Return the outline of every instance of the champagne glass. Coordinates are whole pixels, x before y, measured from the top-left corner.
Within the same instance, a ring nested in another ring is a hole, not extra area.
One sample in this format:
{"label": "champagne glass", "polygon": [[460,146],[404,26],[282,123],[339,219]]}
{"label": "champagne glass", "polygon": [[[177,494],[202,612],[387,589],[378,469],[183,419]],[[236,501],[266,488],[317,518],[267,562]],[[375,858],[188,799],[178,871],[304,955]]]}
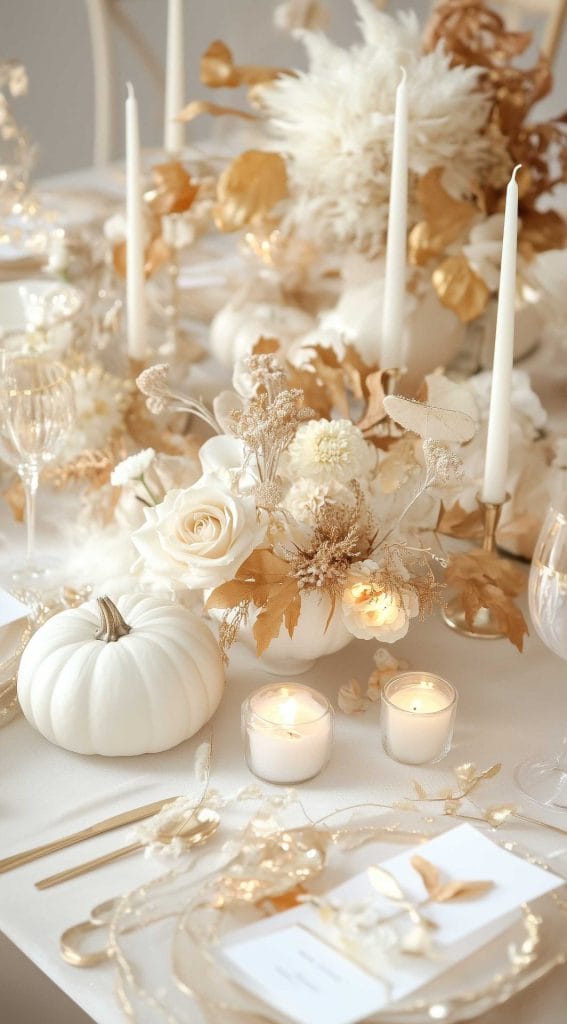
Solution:
{"label": "champagne glass", "polygon": [[[567,514],[552,506],[549,510],[535,546],[529,581],[529,603],[531,619],[538,636],[548,648],[560,657],[567,660]],[[537,757],[524,762],[516,768],[516,782],[525,794],[539,803],[554,809],[567,809],[567,732],[560,750],[548,757]]]}
{"label": "champagne glass", "polygon": [[41,468],[56,456],[74,424],[75,418],[73,391],[69,374],[61,363],[44,358],[1,351],[0,356],[0,458],[16,468],[24,487],[26,503],[27,547],[24,565],[11,574],[14,582],[32,583],[46,571],[34,563],[35,545],[36,498]]}

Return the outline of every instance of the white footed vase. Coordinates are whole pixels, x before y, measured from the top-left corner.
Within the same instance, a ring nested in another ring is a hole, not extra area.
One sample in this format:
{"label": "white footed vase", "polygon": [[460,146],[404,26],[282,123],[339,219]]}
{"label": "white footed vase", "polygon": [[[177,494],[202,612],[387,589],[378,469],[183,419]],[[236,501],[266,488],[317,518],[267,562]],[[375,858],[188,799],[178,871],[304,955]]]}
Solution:
{"label": "white footed vase", "polygon": [[[283,624],[278,636],[271,642],[268,648],[258,659],[258,663],[270,673],[282,676],[295,676],[310,670],[319,658],[335,653],[344,648],[353,640],[353,636],[345,626],[338,604],[326,630],[325,628],[331,608],[330,599],[326,594],[320,595],[310,592],[303,592],[300,616],[292,638],[289,634]],[[247,624],[240,628],[239,639],[252,653],[256,654],[256,643],[252,632],[257,612],[252,610]],[[218,622],[223,612],[213,609],[208,613]]]}
{"label": "white footed vase", "polygon": [[[318,327],[307,336],[295,342],[288,356],[296,365],[302,362],[302,348],[310,349],[315,343],[334,346],[333,335],[340,345],[352,344],[368,364],[380,363],[380,332],[384,287],[384,263],[382,259],[371,260],[352,254],[345,259],[342,271],[342,291],[336,306],[320,315]],[[403,387],[411,389],[420,384],[426,374],[451,362],[461,346],[464,335],[464,327],[455,314],[444,307],[439,300],[428,275],[420,268],[412,268],[412,287],[406,295],[406,320],[403,342],[405,364],[408,370]]]}
{"label": "white footed vase", "polygon": [[[310,592],[304,592],[302,596],[300,616],[292,638],[283,625],[279,634],[260,657],[259,661],[266,670],[276,675],[285,676],[299,675],[311,669],[317,660],[321,657],[335,653],[345,647],[352,641],[353,637],[345,626],[339,605],[335,610],[327,628],[325,628],[331,608],[330,599],[326,594],[320,595]],[[248,625],[241,630],[240,637],[245,646],[255,653],[256,646],[253,634],[254,616],[251,616]]]}

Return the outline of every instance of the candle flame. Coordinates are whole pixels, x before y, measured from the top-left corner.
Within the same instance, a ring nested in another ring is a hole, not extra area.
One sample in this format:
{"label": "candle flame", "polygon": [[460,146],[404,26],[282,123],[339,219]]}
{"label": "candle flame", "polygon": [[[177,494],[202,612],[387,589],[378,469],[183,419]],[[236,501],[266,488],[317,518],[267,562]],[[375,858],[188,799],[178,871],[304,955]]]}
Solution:
{"label": "candle flame", "polygon": [[295,698],[291,697],[281,703],[279,707],[279,711],[281,722],[285,725],[293,725],[297,716],[297,702]]}

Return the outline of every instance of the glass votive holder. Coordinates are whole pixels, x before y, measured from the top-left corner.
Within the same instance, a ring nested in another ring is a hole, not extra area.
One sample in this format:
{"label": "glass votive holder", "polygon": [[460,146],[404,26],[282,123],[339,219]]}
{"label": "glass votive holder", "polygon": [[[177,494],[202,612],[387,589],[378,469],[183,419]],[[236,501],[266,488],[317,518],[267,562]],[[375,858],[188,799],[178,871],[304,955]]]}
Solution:
{"label": "glass votive holder", "polygon": [[419,764],[434,763],[445,757],[450,750],[457,702],[457,692],[449,682],[434,674],[423,672],[408,672],[393,677],[385,686],[381,695],[381,725],[383,748],[392,759],[405,764]]}
{"label": "glass votive holder", "polygon": [[328,700],[320,693],[307,686],[291,683],[265,685],[253,693],[242,704],[241,719],[246,761],[249,768],[256,776],[265,781],[278,784],[291,785],[313,778],[324,769],[330,758],[333,736],[333,712]]}

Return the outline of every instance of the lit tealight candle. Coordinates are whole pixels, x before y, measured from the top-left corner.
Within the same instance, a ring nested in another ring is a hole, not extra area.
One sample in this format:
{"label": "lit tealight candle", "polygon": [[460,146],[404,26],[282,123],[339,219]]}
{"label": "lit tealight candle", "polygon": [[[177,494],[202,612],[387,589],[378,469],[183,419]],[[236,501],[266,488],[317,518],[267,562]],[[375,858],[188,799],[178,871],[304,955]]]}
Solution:
{"label": "lit tealight candle", "polygon": [[265,781],[280,784],[294,784],[314,777],[327,765],[331,752],[333,729],[331,706],[323,695],[308,687],[294,684],[264,686],[252,694],[242,705],[242,727],[248,766],[253,773]]}
{"label": "lit tealight candle", "polygon": [[456,691],[450,683],[440,677],[429,673],[409,672],[395,677],[389,681],[382,692],[381,709],[381,722],[383,745],[386,753],[395,760],[409,764],[421,764],[435,762],[443,758],[450,750],[457,699]]}

